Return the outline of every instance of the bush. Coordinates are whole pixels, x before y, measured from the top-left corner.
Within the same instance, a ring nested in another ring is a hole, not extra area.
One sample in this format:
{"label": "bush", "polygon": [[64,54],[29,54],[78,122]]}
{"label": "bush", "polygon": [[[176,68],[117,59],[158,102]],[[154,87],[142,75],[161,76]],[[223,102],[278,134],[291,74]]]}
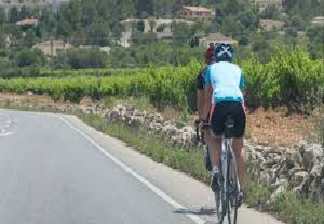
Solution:
{"label": "bush", "polygon": [[102,52],[98,49],[70,49],[65,53],[63,52],[58,55],[55,59],[55,66],[60,68],[68,66],[74,69],[91,68],[102,68],[106,67],[107,57],[108,56],[106,52]]}
{"label": "bush", "polygon": [[269,63],[265,64],[261,64],[258,60],[254,58],[243,62],[242,64],[244,73],[246,74],[247,84],[248,102],[250,106],[274,106],[286,106],[289,111],[306,112],[311,110],[322,102],[324,101],[324,97],[319,95],[320,92],[324,85],[324,64],[319,60],[312,60],[306,51],[299,49],[291,51],[283,50],[278,50],[272,57]]}
{"label": "bush", "polygon": [[[95,98],[107,96],[147,96],[156,107],[161,108],[168,106],[172,106],[182,109],[192,111],[196,109],[196,77],[202,66],[197,61],[193,61],[186,66],[180,67],[174,67],[170,66],[157,68],[151,67],[147,69],[131,70],[119,70],[118,75],[110,76],[98,76],[76,75],[64,78],[60,77],[55,77],[5,80],[0,80],[0,89],[3,91],[30,90],[34,92],[47,93],[55,98],[59,97],[63,97],[67,100],[76,100],[84,96],[90,96]],[[266,106],[285,106],[291,111],[306,112],[319,105],[320,102],[324,102],[324,96],[319,96],[319,92],[324,85],[324,65],[319,61],[310,59],[306,52],[299,50],[291,52],[279,51],[268,64],[261,64],[258,60],[254,59],[242,62],[243,71],[246,75],[247,83],[247,102],[250,107]]]}
{"label": "bush", "polygon": [[[147,43],[146,38],[146,43],[138,46],[125,49],[126,48],[113,48],[109,57],[109,67],[119,68],[132,67],[147,67],[148,65],[161,66],[171,65],[178,66],[188,65],[193,58],[197,59],[201,59],[203,50],[199,48],[190,48],[185,45],[181,47],[176,47],[170,44],[164,42],[152,43]],[[139,41],[139,39],[136,40]]]}
{"label": "bush", "polygon": [[37,66],[41,66],[44,64],[45,60],[45,58],[41,51],[37,49],[23,49],[19,51],[14,55],[14,59],[16,66],[21,67],[28,67],[33,66],[33,67]]}
{"label": "bush", "polygon": [[323,146],[324,148],[324,116],[323,116],[320,121],[319,124],[318,133],[319,131],[319,140],[320,142]]}

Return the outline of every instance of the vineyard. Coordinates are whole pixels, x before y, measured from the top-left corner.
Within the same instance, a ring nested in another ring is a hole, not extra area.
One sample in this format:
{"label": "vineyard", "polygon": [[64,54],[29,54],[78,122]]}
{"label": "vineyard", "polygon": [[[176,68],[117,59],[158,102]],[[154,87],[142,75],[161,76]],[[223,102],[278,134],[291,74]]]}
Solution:
{"label": "vineyard", "polygon": [[[100,99],[107,96],[116,96],[120,97],[135,96],[147,96],[153,104],[160,108],[169,105],[182,109],[195,110],[195,87],[196,83],[195,79],[197,74],[201,68],[201,64],[196,61],[192,61],[188,66],[182,67],[175,67],[151,68],[132,70],[106,70],[102,71],[91,70],[87,72],[81,71],[43,72],[42,77],[24,77],[4,78],[0,79],[0,90],[4,92],[14,92],[22,94],[28,91],[41,95],[46,94],[50,96],[55,100],[63,99],[78,103],[83,96],[89,96],[95,99]],[[324,101],[324,68],[323,61],[319,60],[312,60],[306,52],[299,49],[287,52],[285,51],[278,51],[267,64],[263,64],[254,58],[244,61],[239,62],[243,69],[247,80],[247,102],[251,107],[266,106],[286,106],[290,109],[299,111],[309,109]]]}

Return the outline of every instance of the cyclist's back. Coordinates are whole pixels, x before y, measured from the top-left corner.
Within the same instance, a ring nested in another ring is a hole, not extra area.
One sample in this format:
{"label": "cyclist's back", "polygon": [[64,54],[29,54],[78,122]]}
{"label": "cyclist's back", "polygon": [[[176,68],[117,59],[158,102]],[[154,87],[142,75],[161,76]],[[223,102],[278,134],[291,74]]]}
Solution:
{"label": "cyclist's back", "polygon": [[207,74],[205,79],[207,83],[211,84],[213,88],[213,96],[216,103],[224,101],[243,101],[243,95],[241,89],[244,85],[243,76],[241,69],[236,65],[226,61],[221,61],[210,66],[206,72]]}

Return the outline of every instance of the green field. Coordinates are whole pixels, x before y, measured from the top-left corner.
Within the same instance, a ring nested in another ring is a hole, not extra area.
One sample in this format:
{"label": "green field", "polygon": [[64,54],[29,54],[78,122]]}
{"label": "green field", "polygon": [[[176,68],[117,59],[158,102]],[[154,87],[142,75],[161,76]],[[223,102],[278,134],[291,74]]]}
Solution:
{"label": "green field", "polygon": [[[153,104],[160,108],[167,106],[172,106],[179,109],[192,111],[195,110],[195,94],[196,76],[202,67],[200,63],[196,61],[192,61],[188,66],[182,67],[164,67],[160,68],[152,67],[144,69],[108,70],[85,70],[59,71],[43,72],[45,77],[19,77],[7,79],[0,79],[0,90],[6,92],[15,92],[21,94],[30,91],[40,95],[47,94],[56,100],[60,99],[78,102],[83,96],[89,96],[95,99],[99,99],[108,96],[117,96],[121,97],[130,96],[147,96]],[[248,105],[252,107],[262,106],[267,107],[286,106],[289,110],[298,111],[306,111],[316,106],[324,101],[324,68],[323,61],[319,60],[313,60],[305,51],[299,49],[292,51],[278,51],[267,64],[262,64],[255,58],[239,62],[244,72],[247,82],[246,92]]]}

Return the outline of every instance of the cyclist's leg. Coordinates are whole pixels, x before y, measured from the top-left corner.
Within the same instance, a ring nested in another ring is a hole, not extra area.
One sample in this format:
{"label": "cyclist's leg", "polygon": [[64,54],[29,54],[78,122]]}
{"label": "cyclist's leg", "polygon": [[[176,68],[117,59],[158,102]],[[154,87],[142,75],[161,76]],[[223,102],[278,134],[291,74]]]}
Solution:
{"label": "cyclist's leg", "polygon": [[246,120],[245,112],[244,111],[243,106],[239,103],[234,105],[233,106],[232,110],[234,122],[233,135],[233,140],[232,144],[238,167],[238,171],[240,182],[242,188],[244,186],[245,166],[244,156],[243,145],[244,141],[243,138],[245,130]]}
{"label": "cyclist's leg", "polygon": [[221,143],[221,139],[219,136],[215,136],[212,132],[212,130],[208,129],[210,130],[206,130],[205,135],[206,142],[208,146],[210,154],[211,161],[212,163],[212,167],[218,167],[219,165],[220,151]]}
{"label": "cyclist's leg", "polygon": [[219,163],[220,159],[220,155],[222,144],[222,133],[223,135],[225,129],[226,109],[226,105],[224,104],[216,104],[213,112],[211,121],[212,129],[211,135],[212,149],[212,158],[213,164],[215,168],[218,168]]}
{"label": "cyclist's leg", "polygon": [[244,155],[243,148],[243,138],[241,137],[237,138],[233,138],[232,146],[233,148],[234,153],[236,158],[238,169],[238,173],[241,186],[242,188],[244,185],[245,167]]}

